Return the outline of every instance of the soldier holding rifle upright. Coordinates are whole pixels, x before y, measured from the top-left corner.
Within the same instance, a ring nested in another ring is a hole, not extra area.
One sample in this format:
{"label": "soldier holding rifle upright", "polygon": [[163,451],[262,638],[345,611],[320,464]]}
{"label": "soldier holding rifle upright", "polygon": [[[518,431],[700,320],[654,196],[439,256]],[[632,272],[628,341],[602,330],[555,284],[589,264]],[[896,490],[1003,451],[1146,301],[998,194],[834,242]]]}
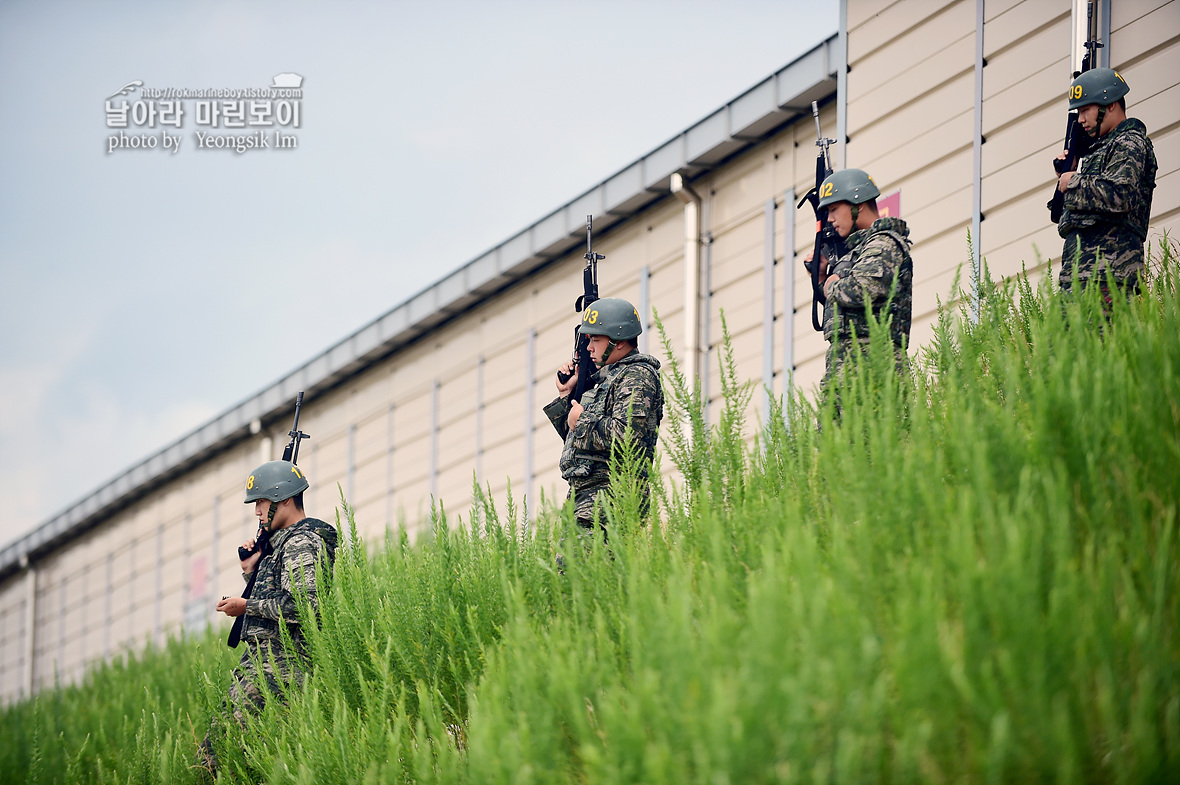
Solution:
{"label": "soldier holding rifle upright", "polygon": [[[866,352],[869,342],[869,317],[889,319],[898,372],[906,369],[906,351],[911,325],[912,281],[909,230],[904,219],[880,215],[876,201],[881,192],[868,174],[859,168],[833,171],[829,150],[836,142],[823,136],[817,102],[811,102],[817,137],[816,184],[796,206],[810,203],[816,215],[816,240],[813,248],[803,261],[812,281],[812,323],[815,331],[822,331],[829,346],[821,389],[826,397],[836,394],[839,378],[851,357]],[[823,305],[822,323],[817,309]]]}
{"label": "soldier holding rifle upright", "polygon": [[577,523],[590,536],[599,527],[606,537],[605,522],[598,510],[602,495],[610,490],[610,458],[628,437],[639,452],[641,469],[645,477],[654,456],[664,401],[657,359],[638,351],[636,338],[643,332],[638,313],[630,302],[616,298],[598,298],[596,264],[603,256],[592,251],[589,217],[584,291],[574,307],[584,313],[579,327],[575,329],[575,354],[573,360],[559,366],[555,382],[559,396],[543,409],[564,442],[560,463],[563,478],[569,482]]}
{"label": "soldier holding rifle upright", "polygon": [[[845,244],[844,255],[836,260],[820,258],[819,279],[825,299],[823,326],[824,337],[830,344],[821,388],[830,395],[846,365],[854,355],[864,355],[869,343],[869,315],[882,321],[888,316],[898,372],[905,372],[906,350],[911,324],[913,270],[909,250],[909,230],[904,220],[896,217],[881,217],[875,204],[880,191],[867,173],[859,169],[845,169],[832,173],[818,188],[819,206],[827,209],[827,219]],[[809,252],[804,263],[811,265],[812,256]]]}
{"label": "soldier holding rifle upright", "polygon": [[[234,674],[225,705],[239,725],[244,725],[244,712],[260,712],[270,696],[282,700],[285,691],[301,685],[307,665],[304,637],[298,618],[298,598],[306,598],[313,611],[318,612],[320,593],[327,588],[318,583],[317,565],[323,575],[330,575],[339,538],[335,527],[319,519],[306,517],[302,496],[310,484],[297,464],[298,441],[307,436],[298,430],[298,413],[303,393],[298,394],[295,422],[283,460],[267,462],[255,469],[245,482],[245,503],[252,504],[259,523],[259,536],[244,543],[238,550],[246,590],[241,597],[222,597],[216,610],[236,619],[227,644],[235,648],[241,640],[247,645]],[[221,733],[224,718],[215,716],[200,749],[197,763],[215,775],[217,763],[212,740]],[[287,650],[281,641],[284,626],[296,650]]]}
{"label": "soldier holding rifle upright", "polygon": [[[1157,169],[1156,156],[1144,122],[1126,115],[1127,84],[1120,74],[1109,68],[1093,68],[1080,73],[1069,86],[1069,108],[1078,112],[1077,124],[1092,139],[1087,153],[1076,162],[1076,168],[1058,175],[1057,190],[1063,197],[1063,208],[1057,229],[1064,242],[1059,282],[1063,291],[1070,292],[1075,276],[1082,290],[1092,282],[1100,286],[1107,303],[1111,299],[1106,277],[1127,296],[1138,292],[1144,268],[1144,250]],[[1063,161],[1070,155],[1067,149],[1057,159]]]}

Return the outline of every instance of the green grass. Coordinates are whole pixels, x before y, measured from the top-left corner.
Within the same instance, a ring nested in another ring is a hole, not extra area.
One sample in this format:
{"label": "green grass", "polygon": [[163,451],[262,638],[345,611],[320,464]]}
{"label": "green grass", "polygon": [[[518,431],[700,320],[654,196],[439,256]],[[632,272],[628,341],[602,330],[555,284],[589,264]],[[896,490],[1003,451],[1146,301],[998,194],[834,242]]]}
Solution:
{"label": "green grass", "polygon": [[[414,545],[396,538],[369,555],[356,535],[340,552],[321,627],[308,629],[315,670],[289,705],[272,705],[241,735],[224,739],[223,782],[504,783],[852,783],[971,782],[1148,783],[1180,780],[1180,339],[1180,280],[1174,252],[1164,246],[1150,291],[1104,318],[1095,296],[1065,302],[1045,285],[1036,291],[1023,281],[984,287],[979,324],[948,308],[909,380],[898,380],[883,333],[874,336],[873,356],[846,380],[839,421],[795,393],[750,446],[742,416],[750,393],[723,352],[726,405],[717,426],[705,426],[696,395],[672,366],[664,448],[682,471],[683,483],[655,489],[658,524],[638,525],[638,494],[626,493],[608,510],[614,529],[610,550],[576,546],[570,516],[548,508],[526,526],[510,498],[499,506],[478,491],[470,514],[455,522],[436,509],[431,534]],[[188,765],[227,684],[233,654],[211,636],[96,669],[81,686],[48,691],[0,713],[0,782],[170,783],[203,781]]]}

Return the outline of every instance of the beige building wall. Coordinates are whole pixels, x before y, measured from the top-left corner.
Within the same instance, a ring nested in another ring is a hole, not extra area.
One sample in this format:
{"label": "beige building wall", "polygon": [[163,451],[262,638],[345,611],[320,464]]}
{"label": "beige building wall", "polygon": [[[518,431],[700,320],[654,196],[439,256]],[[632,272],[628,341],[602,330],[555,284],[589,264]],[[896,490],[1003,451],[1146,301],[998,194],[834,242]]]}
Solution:
{"label": "beige building wall", "polygon": [[[901,214],[910,224],[915,242],[914,350],[929,338],[939,296],[946,302],[958,267],[966,284],[970,269],[967,233],[973,219],[975,130],[980,128],[981,247],[995,275],[1036,266],[1035,245],[1047,259],[1059,254],[1060,243],[1044,206],[1054,182],[1049,160],[1062,141],[1073,4],[1068,0],[989,0],[982,6],[985,67],[978,115],[975,98],[978,0],[847,0],[847,91],[820,109],[823,134],[835,139],[841,111],[847,128],[846,164],[868,169],[886,195],[901,189]],[[441,500],[451,518],[468,515],[473,480],[489,490],[503,514],[508,489],[534,513],[542,496],[560,503],[566,492],[557,467],[561,443],[540,409],[554,396],[553,371],[570,353],[582,270],[581,247],[460,314],[395,353],[306,401],[301,427],[313,437],[301,447],[300,462],[313,484],[306,496],[308,513],[335,523],[341,492],[355,509],[359,532],[370,544],[401,528],[415,535],[428,524],[432,500]],[[34,688],[77,680],[90,662],[216,622],[215,600],[243,588],[234,547],[255,532],[251,508],[241,503],[242,481],[257,464],[279,455],[286,440],[284,421],[190,467],[0,585],[0,701],[21,697],[31,676]],[[690,183],[700,200],[702,380],[710,422],[717,422],[721,388],[717,362],[724,310],[740,378],[782,394],[788,380],[811,390],[822,375],[826,344],[810,324],[811,291],[799,259],[815,239],[812,213],[794,205],[813,184],[816,133],[806,113],[798,121]],[[1153,214],[1153,237],[1176,226],[1180,209],[1180,99],[1180,0],[1113,0],[1109,55],[1130,83],[1129,113],[1146,121],[1161,164]],[[657,311],[677,352],[686,346],[685,208],[670,195],[597,236],[602,294],[645,303],[646,349],[665,362],[652,316]],[[769,402],[756,390],[747,413],[752,424],[765,418]]]}
{"label": "beige building wall", "polygon": [[0,696],[7,700],[23,694],[24,674],[26,663],[26,637],[28,630],[26,617],[27,586],[28,572],[11,578],[0,587]]}
{"label": "beige building wall", "polygon": [[961,0],[949,3],[938,0],[901,0],[897,2],[850,0],[848,6],[847,146],[846,165],[867,170],[885,195],[901,190],[901,214],[911,229],[914,282],[911,345],[915,348],[929,340],[937,313],[937,297],[946,300],[955,270],[970,259],[966,235],[972,219],[972,138],[975,18],[976,0]]}
{"label": "beige building wall", "polygon": [[1159,167],[1152,209],[1152,223],[1148,241],[1157,244],[1166,232],[1175,240],[1180,238],[1180,0],[1114,0],[1111,11],[1111,63],[1126,79],[1132,90],[1128,97],[1128,114],[1144,121],[1154,145]]}
{"label": "beige building wall", "polygon": [[[1009,277],[1026,267],[1038,278],[1051,263],[1058,270],[1062,244],[1046,208],[1056,177],[1050,161],[1063,148],[1067,107],[1064,95],[1075,67],[1071,49],[1074,13],[1086,14],[1086,2],[1075,0],[848,0],[847,165],[867,169],[885,194],[901,189],[902,215],[911,227],[915,268],[912,342],[916,348],[931,338],[939,298],[948,302],[956,272],[969,290],[971,251],[967,237],[973,219],[976,47],[980,31],[983,39],[981,114],[981,205],[980,240],[983,256],[993,277]],[[1176,230],[1180,208],[1180,134],[1176,131],[1180,116],[1180,3],[1176,0],[1110,0],[1110,32],[1106,53],[1129,84],[1128,115],[1145,121],[1159,162],[1149,244]],[[984,26],[977,30],[980,10]]]}
{"label": "beige building wall", "polygon": [[153,642],[158,644],[185,629],[204,629],[217,597],[242,591],[242,580],[234,546],[253,533],[251,510],[241,502],[243,477],[257,464],[258,443],[218,455],[189,476],[178,478],[52,554],[0,588],[0,693],[7,700],[24,693],[28,662],[27,620],[29,575],[36,574],[36,616],[32,678],[34,689],[77,680],[90,662]]}
{"label": "beige building wall", "polygon": [[[431,499],[440,499],[451,516],[468,516],[474,479],[489,490],[503,512],[509,484],[518,507],[526,497],[533,512],[543,496],[560,504],[567,490],[556,467],[562,443],[541,410],[554,396],[553,373],[570,352],[583,264],[580,248],[331,391],[306,400],[300,427],[312,436],[301,445],[300,461],[313,484],[305,496],[308,513],[335,522],[341,492],[355,508],[359,532],[370,543],[380,543],[386,532],[404,527],[413,536],[429,524]],[[250,506],[241,503],[243,480],[258,463],[278,455],[287,438],[277,425],[167,483],[38,563],[34,688],[78,679],[87,663],[213,622],[226,624],[212,612],[219,596],[239,593],[243,587],[234,547],[255,532]],[[799,227],[797,247],[808,245],[809,210],[798,211],[783,195],[806,191],[813,168],[812,124],[802,121],[693,185],[705,202],[702,234],[712,237],[707,290],[711,415],[715,420],[720,392],[715,351],[722,334],[717,313],[725,308],[742,377],[756,377],[762,370],[765,297],[773,296],[777,392],[782,393],[783,270],[797,271],[798,304],[806,300],[804,272],[783,266],[784,231]],[[684,347],[684,210],[671,196],[597,238],[596,249],[608,257],[600,266],[601,294],[639,302],[644,280],[650,305],[644,316],[649,351],[664,360],[652,315],[658,312],[674,346]],[[21,694],[25,667],[27,582],[22,576],[0,586],[0,689],[7,700]],[[811,382],[822,372],[822,342],[810,333],[799,342],[813,354],[805,364]],[[763,290],[767,225],[772,232],[774,288]],[[827,128],[835,123],[831,104],[822,113]]]}

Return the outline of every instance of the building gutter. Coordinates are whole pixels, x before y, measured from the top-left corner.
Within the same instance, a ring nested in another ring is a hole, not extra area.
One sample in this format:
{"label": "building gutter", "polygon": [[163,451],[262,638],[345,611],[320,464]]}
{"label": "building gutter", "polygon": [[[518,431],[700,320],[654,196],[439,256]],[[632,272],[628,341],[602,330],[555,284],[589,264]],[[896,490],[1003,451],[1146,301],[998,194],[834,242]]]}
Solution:
{"label": "building gutter", "polygon": [[696,383],[702,365],[701,361],[701,269],[700,258],[701,236],[701,198],[685,181],[683,175],[678,172],[673,174],[670,181],[671,193],[684,205],[684,246],[685,306],[684,320],[685,328],[685,376],[691,385]]}

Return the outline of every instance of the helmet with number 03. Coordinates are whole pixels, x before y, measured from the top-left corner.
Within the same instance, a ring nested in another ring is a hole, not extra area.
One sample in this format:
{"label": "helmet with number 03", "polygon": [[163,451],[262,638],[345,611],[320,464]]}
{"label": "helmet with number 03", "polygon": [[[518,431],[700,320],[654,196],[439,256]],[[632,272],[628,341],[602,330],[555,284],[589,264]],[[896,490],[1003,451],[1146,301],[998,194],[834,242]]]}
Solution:
{"label": "helmet with number 03", "polygon": [[1070,85],[1068,96],[1070,110],[1076,110],[1092,104],[1105,107],[1115,103],[1129,93],[1129,87],[1118,72],[1110,68],[1093,68],[1078,75]]}
{"label": "helmet with number 03", "polygon": [[264,498],[276,503],[295,496],[308,488],[310,484],[299,468],[294,463],[278,460],[265,463],[254,470],[246,481],[245,488],[246,493],[244,503],[251,503]]}
{"label": "helmet with number 03", "polygon": [[603,298],[595,301],[583,311],[582,321],[579,330],[582,335],[603,335],[614,341],[634,339],[642,333],[642,326],[637,311],[631,303],[619,298]]}
{"label": "helmet with number 03", "polygon": [[822,208],[838,202],[844,201],[855,205],[864,203],[877,198],[881,193],[868,174],[860,169],[850,168],[837,171],[827,177],[820,186],[819,194],[820,200],[818,206]]}

